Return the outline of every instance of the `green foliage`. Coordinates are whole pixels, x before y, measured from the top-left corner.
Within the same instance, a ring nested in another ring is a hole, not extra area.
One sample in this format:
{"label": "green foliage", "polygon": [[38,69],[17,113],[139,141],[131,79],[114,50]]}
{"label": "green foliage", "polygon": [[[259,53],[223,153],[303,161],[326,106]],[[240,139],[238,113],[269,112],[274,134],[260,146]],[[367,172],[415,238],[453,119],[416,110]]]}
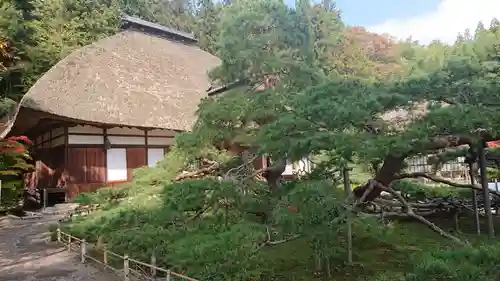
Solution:
{"label": "green foliage", "polygon": [[[104,234],[106,241],[114,251],[133,253],[133,257],[148,261],[153,248],[162,266],[170,266],[177,271],[188,270],[189,274],[206,278],[213,277],[217,279],[228,277],[228,274],[249,274],[257,268],[254,264],[234,261],[244,259],[252,260],[254,248],[264,235],[262,226],[250,221],[242,220],[238,210],[240,201],[233,185],[229,182],[221,182],[208,180],[192,180],[166,185],[150,193],[147,187],[106,210],[95,213],[90,217],[73,223],[70,230],[74,233],[95,241],[99,235]],[[105,197],[107,192],[99,190],[99,198]],[[208,268],[205,264],[212,264]]]}
{"label": "green foliage", "polygon": [[96,203],[96,198],[93,197],[95,196],[90,196],[93,194],[85,193],[80,193],[73,199],[73,203],[78,203],[84,205],[90,205],[88,204]]}
{"label": "green foliage", "polygon": [[332,256],[338,248],[336,246],[336,236],[341,229],[346,215],[347,211],[343,206],[344,197],[330,182],[310,181],[297,183],[275,208],[275,223],[281,227],[285,233],[300,234],[309,240],[314,250],[319,254],[325,257]]}
{"label": "green foliage", "polygon": [[35,167],[31,164],[27,162],[31,160],[31,157],[28,150],[32,144],[30,140],[23,136],[21,137],[12,137],[0,141],[0,175],[5,176],[19,176]]}
{"label": "green foliage", "polygon": [[11,1],[3,0],[0,3],[0,97],[2,101],[0,103],[0,116],[4,116],[9,110],[12,103],[10,99],[11,98],[19,99],[19,83],[20,83],[18,74],[19,70],[18,64],[21,59],[19,55],[20,51],[19,46],[15,43],[22,32],[24,27],[22,20],[22,14]]}
{"label": "green foliage", "polygon": [[200,47],[205,50],[212,54],[217,55],[217,48],[215,45],[216,40],[220,34],[219,19],[224,8],[224,3],[218,1],[208,0],[201,0],[199,4],[199,8],[197,12],[196,22],[196,26],[194,31],[198,40]]}
{"label": "green foliage", "polygon": [[16,104],[17,103],[13,100],[9,98],[2,98],[4,99],[0,99],[0,117],[7,115]]}
{"label": "green foliage", "polygon": [[450,187],[446,185],[432,185],[417,183],[413,181],[407,180],[399,180],[393,184],[393,188],[398,191],[400,191],[406,195],[412,198],[416,198],[421,199],[439,197],[470,198],[471,194],[471,190],[467,188],[462,188]]}
{"label": "green foliage", "polygon": [[[314,256],[327,257],[331,259],[333,275],[340,280],[366,280],[388,269],[394,272],[386,276],[403,276],[411,270],[414,260],[424,252],[450,247],[449,241],[441,240],[438,235],[418,224],[388,223],[382,224],[374,217],[353,217],[354,249],[354,260],[362,265],[362,270],[352,270],[342,265],[346,255],[345,226],[342,217],[346,210],[343,189],[336,186],[336,180],[308,180],[283,184],[283,197],[279,199],[270,199],[268,191],[262,183],[249,184],[245,189],[231,181],[221,181],[211,178],[173,182],[171,178],[184,168],[179,163],[182,153],[175,147],[156,168],[144,168],[137,170],[133,182],[119,187],[99,189],[96,193],[79,196],[79,203],[101,203],[103,208],[86,217],[79,217],[62,227],[75,235],[94,242],[102,235],[109,250],[121,253],[128,253],[131,257],[147,262],[154,250],[159,265],[201,279],[252,280],[287,280],[295,276],[296,280],[312,280]],[[282,243],[278,241],[293,238],[300,234],[300,239]],[[267,214],[267,220],[256,219],[256,214]],[[269,238],[277,244],[264,244]],[[191,162],[181,162],[186,166]],[[270,229],[268,237],[265,229]]]}
{"label": "green foliage", "polygon": [[25,82],[29,85],[35,82],[38,77],[60,60],[79,47],[86,45],[114,32],[118,23],[119,9],[115,6],[109,5],[108,1],[100,0],[84,1],[74,0],[70,1],[62,0],[52,0],[48,1],[33,1],[33,9],[31,13],[35,19],[26,23],[31,32],[30,40],[32,41],[28,49],[30,60],[38,62],[29,69],[32,74],[27,76],[26,79],[31,79]]}
{"label": "green foliage", "polygon": [[29,149],[33,143],[27,138],[22,136],[20,137],[12,137],[0,141],[0,173],[1,187],[0,207],[17,207],[18,204],[22,195],[23,186],[23,182],[20,178],[24,174],[35,167],[30,163],[31,158],[29,154]]}
{"label": "green foliage", "polygon": [[[339,35],[328,28],[334,28],[341,32],[342,25],[336,12],[326,12],[309,5],[303,9],[292,10],[281,1],[237,1],[222,10],[220,22],[220,33],[215,47],[222,64],[211,72],[211,78],[220,83],[241,84],[220,97],[205,100],[201,105],[198,113],[199,117],[192,134],[197,143],[217,145],[224,141],[228,141],[256,148],[261,153],[274,153],[271,148],[266,148],[264,142],[258,142],[256,138],[261,126],[273,121],[287,109],[283,105],[291,93],[298,91],[325,79],[325,69],[331,69],[319,58],[327,55],[329,48],[334,42],[328,41],[332,38],[338,39]],[[249,94],[257,89],[258,94]]]}
{"label": "green foliage", "polygon": [[14,208],[18,207],[21,201],[23,193],[23,182],[19,180],[8,180],[6,181],[2,181],[1,191],[1,195],[0,210]]}
{"label": "green foliage", "polygon": [[187,32],[192,32],[195,27],[195,19],[193,12],[196,7],[194,1],[188,0],[176,0],[172,1],[164,0],[115,0],[113,1],[106,1],[112,3],[120,9],[120,12],[133,16],[135,16],[148,21],[154,22],[180,30]]}
{"label": "green foliage", "polygon": [[439,280],[462,281],[483,281],[498,280],[500,277],[500,267],[498,266],[500,262],[500,246],[497,244],[479,246],[478,248],[464,248],[459,250],[449,251],[439,251],[424,254],[421,262],[416,265],[411,275],[405,279],[408,281],[420,281]]}

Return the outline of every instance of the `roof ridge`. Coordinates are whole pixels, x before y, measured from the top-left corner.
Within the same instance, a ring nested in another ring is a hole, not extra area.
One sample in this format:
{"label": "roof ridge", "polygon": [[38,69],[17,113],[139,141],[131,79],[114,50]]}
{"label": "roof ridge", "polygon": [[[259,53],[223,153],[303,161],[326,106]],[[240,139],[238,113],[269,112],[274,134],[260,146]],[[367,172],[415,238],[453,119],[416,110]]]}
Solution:
{"label": "roof ridge", "polygon": [[193,33],[188,33],[156,23],[147,21],[142,19],[124,14],[121,20],[121,26],[125,29],[134,26],[139,28],[147,32],[148,30],[160,33],[164,35],[185,41],[194,42],[198,42]]}

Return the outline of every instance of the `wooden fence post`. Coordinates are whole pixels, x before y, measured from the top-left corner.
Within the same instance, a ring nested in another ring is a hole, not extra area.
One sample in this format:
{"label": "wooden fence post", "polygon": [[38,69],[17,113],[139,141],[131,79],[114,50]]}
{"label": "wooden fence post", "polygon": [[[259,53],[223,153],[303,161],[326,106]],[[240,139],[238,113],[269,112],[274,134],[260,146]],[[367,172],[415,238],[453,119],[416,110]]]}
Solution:
{"label": "wooden fence post", "polygon": [[43,209],[46,209],[48,204],[48,192],[46,188],[44,188],[43,191]]}
{"label": "wooden fence post", "polygon": [[58,243],[61,243],[61,234],[60,225],[58,222],[57,226],[57,230],[56,231],[57,235],[57,239]]}
{"label": "wooden fence post", "polygon": [[171,281],[171,270],[167,270],[167,272],[166,281]]}
{"label": "wooden fence post", "polygon": [[[499,184],[497,179],[495,179],[495,189],[498,194],[499,191]],[[498,216],[500,210],[498,204],[496,204],[495,212]]]}
{"label": "wooden fence post", "polygon": [[81,250],[81,262],[84,263],[85,263],[87,250],[86,247],[87,244],[86,243],[85,239],[82,239],[81,242],[80,246]]}
{"label": "wooden fence post", "polygon": [[124,274],[124,281],[128,281],[130,280],[129,275],[129,259],[128,255],[124,255],[124,262],[123,266]]}
{"label": "wooden fence post", "polygon": [[71,252],[72,236],[71,235],[68,235],[68,252]]}
{"label": "wooden fence post", "polygon": [[154,277],[156,276],[156,258],[154,250],[152,253],[151,259],[151,263],[152,267],[150,268],[151,270],[151,276]]}
{"label": "wooden fence post", "polygon": [[108,263],[108,258],[106,248],[104,245],[102,249],[103,251],[103,261],[104,265],[106,265],[107,267]]}
{"label": "wooden fence post", "polygon": [[[474,188],[472,191],[472,206],[474,214],[476,230],[476,234],[479,235],[481,234],[480,217],[479,218],[478,203],[477,192]],[[471,185],[474,186],[474,175],[472,166],[473,164],[472,163],[468,163],[468,167],[470,180]]]}

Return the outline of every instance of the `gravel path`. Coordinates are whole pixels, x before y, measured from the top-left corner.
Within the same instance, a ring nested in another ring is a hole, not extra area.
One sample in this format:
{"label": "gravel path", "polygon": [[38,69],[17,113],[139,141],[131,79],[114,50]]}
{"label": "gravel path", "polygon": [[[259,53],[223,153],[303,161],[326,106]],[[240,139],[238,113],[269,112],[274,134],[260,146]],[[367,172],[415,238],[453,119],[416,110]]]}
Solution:
{"label": "gravel path", "polygon": [[0,281],[116,281],[116,278],[104,272],[89,265],[84,265],[80,263],[77,253],[70,253],[59,245],[49,241],[48,227],[63,216],[45,216],[39,219],[20,220],[5,218],[0,220]]}

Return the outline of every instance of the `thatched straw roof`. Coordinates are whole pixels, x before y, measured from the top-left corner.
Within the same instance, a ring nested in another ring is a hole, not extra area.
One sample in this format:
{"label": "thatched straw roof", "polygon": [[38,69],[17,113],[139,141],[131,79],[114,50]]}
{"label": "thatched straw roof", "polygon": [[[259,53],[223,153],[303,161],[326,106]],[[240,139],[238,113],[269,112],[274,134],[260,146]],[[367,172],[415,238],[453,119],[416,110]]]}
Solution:
{"label": "thatched straw roof", "polygon": [[196,47],[196,40],[190,35],[133,18],[127,17],[123,20],[127,28],[116,34],[75,51],[59,62],[40,78],[24,97],[21,106],[61,116],[85,121],[133,126],[179,130],[189,130],[195,120],[195,112],[200,99],[207,96],[206,90],[211,86],[206,73],[219,64],[219,59]]}

